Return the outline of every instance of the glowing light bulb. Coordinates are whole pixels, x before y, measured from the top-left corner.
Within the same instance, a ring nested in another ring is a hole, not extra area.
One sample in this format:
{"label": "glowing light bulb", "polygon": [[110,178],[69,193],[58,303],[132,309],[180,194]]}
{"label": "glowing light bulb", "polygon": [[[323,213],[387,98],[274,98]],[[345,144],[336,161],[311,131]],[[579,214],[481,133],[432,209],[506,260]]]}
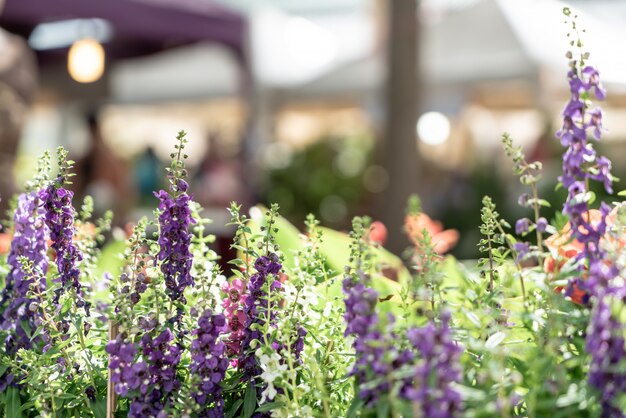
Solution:
{"label": "glowing light bulb", "polygon": [[84,38],[73,43],[69,50],[68,57],[68,70],[71,77],[76,81],[82,83],[89,83],[97,81],[104,74],[105,60],[105,53],[101,44],[93,38]]}
{"label": "glowing light bulb", "polygon": [[425,143],[431,145],[440,145],[448,139],[450,132],[450,123],[447,117],[441,113],[437,112],[427,112],[420,116],[417,125],[417,133],[420,140]]}

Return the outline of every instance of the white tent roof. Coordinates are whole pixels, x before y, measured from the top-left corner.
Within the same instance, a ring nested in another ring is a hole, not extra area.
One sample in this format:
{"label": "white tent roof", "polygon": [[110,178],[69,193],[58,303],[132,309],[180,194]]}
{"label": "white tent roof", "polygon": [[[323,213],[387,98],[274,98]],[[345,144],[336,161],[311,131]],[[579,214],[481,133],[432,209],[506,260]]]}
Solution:
{"label": "white tent roof", "polygon": [[199,44],[162,52],[151,56],[126,60],[117,64],[112,68],[110,77],[111,93],[114,100],[122,102],[163,101],[181,99],[232,96],[236,96],[240,88],[240,74],[237,60],[227,48],[213,44]]}
{"label": "white tent roof", "polygon": [[[567,4],[558,1],[548,0],[482,0],[446,14],[436,22],[423,22],[420,62],[423,80],[431,88],[453,85],[461,89],[476,82],[515,79],[523,79],[535,81],[540,70],[564,75],[568,67],[565,53],[569,47],[567,35],[568,27],[564,23],[563,7]],[[587,50],[591,53],[590,63],[599,68],[603,81],[614,88],[620,85],[626,86],[626,52],[626,30],[613,23],[604,22],[587,12],[572,9],[579,17],[579,27],[587,29],[585,33],[581,33]],[[385,77],[384,57],[379,54],[371,54],[353,61],[289,92],[288,96],[312,97],[331,94],[367,94],[377,90],[383,85]]]}

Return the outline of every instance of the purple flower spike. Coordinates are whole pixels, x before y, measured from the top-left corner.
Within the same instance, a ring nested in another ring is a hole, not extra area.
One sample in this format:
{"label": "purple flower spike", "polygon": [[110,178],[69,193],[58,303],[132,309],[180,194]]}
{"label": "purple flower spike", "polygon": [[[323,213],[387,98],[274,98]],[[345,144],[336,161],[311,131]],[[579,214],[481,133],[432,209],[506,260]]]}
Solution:
{"label": "purple flower spike", "polygon": [[[31,286],[35,286],[36,291],[43,292],[46,287],[45,275],[48,269],[48,259],[46,255],[48,231],[43,218],[43,211],[39,206],[39,201],[36,192],[19,195],[16,211],[14,215],[14,233],[7,259],[9,271],[5,279],[5,286],[0,295],[0,308],[2,312],[0,319],[0,328],[8,333],[4,341],[6,354],[13,357],[20,348],[31,349],[33,344],[42,342],[49,343],[50,339],[46,333],[42,333],[32,340],[30,333],[25,329],[24,324],[34,331],[41,323],[41,315],[37,298],[32,296]],[[15,376],[9,368],[0,377],[0,392],[4,391],[8,385],[14,384]],[[32,274],[27,274],[24,270],[20,258],[31,264]],[[40,278],[36,283],[33,274]]]}
{"label": "purple flower spike", "polygon": [[459,361],[462,350],[454,341],[452,337],[452,331],[449,326],[450,314],[444,311],[441,316],[441,322],[438,326],[431,322],[421,328],[413,328],[407,331],[407,336],[409,340],[417,350],[419,354],[413,382],[408,383],[402,392],[407,399],[417,403],[423,412],[422,416],[436,418],[451,418],[459,416],[461,412],[461,395],[452,385],[456,382],[460,382],[462,378],[462,371]]}
{"label": "purple flower spike", "polygon": [[[259,375],[261,371],[255,356],[251,351],[251,344],[253,340],[259,340],[261,337],[261,332],[257,329],[257,325],[263,325],[268,318],[266,318],[268,294],[267,295],[266,282],[268,276],[273,276],[273,280],[270,286],[270,291],[275,291],[281,288],[280,280],[278,282],[278,275],[282,267],[276,254],[270,253],[269,255],[259,257],[255,262],[256,274],[252,275],[247,285],[248,291],[244,304],[244,312],[246,320],[244,334],[244,338],[241,345],[241,350],[242,356],[239,360],[238,365],[244,372],[247,378],[252,379]],[[271,308],[274,313],[278,308],[275,302]],[[268,321],[272,322],[276,314],[272,314]]]}
{"label": "purple flower spike", "polygon": [[197,404],[202,407],[198,416],[203,418],[224,417],[224,403],[220,383],[224,378],[229,363],[225,354],[226,346],[220,339],[220,335],[227,331],[226,318],[221,314],[213,314],[211,310],[205,310],[198,321],[198,328],[193,331],[194,338],[190,350],[191,358],[190,371],[197,379],[197,384],[192,387],[192,395]]}
{"label": "purple flower spike", "polygon": [[75,230],[74,223],[74,208],[72,204],[73,193],[61,186],[64,179],[60,179],[39,192],[39,197],[42,202],[45,213],[45,222],[50,231],[51,246],[56,251],[56,262],[61,285],[55,296],[55,302],[59,301],[61,295],[70,288],[75,290],[77,298],[76,305],[84,308],[88,317],[90,304],[84,300],[80,278],[80,271],[77,265],[82,259],[82,255],[73,242]]}
{"label": "purple flower spike", "polygon": [[191,238],[188,230],[190,224],[194,223],[189,206],[190,197],[185,193],[173,198],[166,191],[162,190],[154,194],[160,201],[159,208],[160,212],[159,219],[160,234],[158,241],[160,249],[157,257],[161,264],[160,268],[164,276],[168,296],[173,300],[184,300],[183,291],[189,286],[193,286],[194,280],[190,273],[193,259],[190,249]]}

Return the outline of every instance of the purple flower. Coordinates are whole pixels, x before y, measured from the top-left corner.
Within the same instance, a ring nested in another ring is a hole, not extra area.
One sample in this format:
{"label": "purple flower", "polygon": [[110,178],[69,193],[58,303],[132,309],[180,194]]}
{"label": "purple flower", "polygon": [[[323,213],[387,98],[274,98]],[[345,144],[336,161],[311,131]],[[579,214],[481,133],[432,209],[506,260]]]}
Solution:
{"label": "purple flower", "polygon": [[137,394],[131,397],[130,411],[128,417],[137,418],[148,416],[165,416],[165,410],[171,403],[173,394],[180,388],[181,383],[177,374],[177,369],[181,356],[181,347],[173,342],[175,335],[167,328],[154,338],[148,333],[143,335],[140,342],[141,351],[147,367],[138,367],[137,373],[145,373],[145,378],[139,380],[139,390]]}
{"label": "purple flower", "polygon": [[[391,388],[388,376],[393,370],[412,358],[409,353],[409,359],[397,362],[399,355],[395,347],[388,345],[385,337],[393,336],[392,331],[382,334],[376,309],[378,298],[378,293],[364,284],[369,282],[369,277],[363,272],[359,271],[354,274],[347,274],[343,282],[343,288],[345,308],[344,318],[346,323],[345,335],[354,337],[355,362],[350,374],[355,377],[360,386],[358,396],[365,402],[366,406],[371,407],[375,404],[379,397],[389,392]],[[393,315],[389,315],[389,323],[393,324]],[[377,384],[369,384],[376,380]]]}
{"label": "purple flower", "polygon": [[275,313],[278,308],[277,302],[273,302],[271,309],[272,313],[270,318],[267,318],[267,313],[268,299],[270,296],[267,292],[267,279],[272,281],[269,287],[270,292],[279,290],[282,286],[278,280],[278,274],[282,267],[276,254],[271,253],[266,256],[259,257],[255,262],[256,274],[252,275],[247,285],[248,293],[245,298],[244,309],[246,320],[244,334],[244,338],[241,345],[241,350],[242,356],[239,360],[238,365],[244,372],[247,378],[252,379],[259,375],[261,372],[255,356],[251,349],[251,345],[252,341],[261,339],[261,333],[258,329],[258,326],[265,324],[266,320],[272,322],[275,317]]}
{"label": "purple flower", "polygon": [[160,233],[158,241],[160,247],[156,262],[160,262],[160,268],[164,276],[168,296],[173,300],[184,300],[183,294],[186,287],[193,286],[194,281],[190,273],[193,258],[189,248],[191,239],[188,229],[190,224],[194,223],[189,206],[190,197],[184,192],[173,199],[166,191],[162,190],[154,195],[160,199],[159,210],[159,221]]}
{"label": "purple flower", "polygon": [[611,161],[605,157],[598,157],[592,145],[588,140],[587,130],[592,128],[594,138],[599,141],[602,131],[602,111],[598,108],[589,111],[585,98],[580,95],[593,91],[599,100],[606,96],[601,84],[598,71],[589,65],[578,74],[578,67],[573,66],[568,75],[570,84],[571,98],[563,113],[563,127],[556,133],[563,145],[568,147],[563,157],[563,174],[560,179],[569,192],[562,212],[569,216],[573,238],[585,245],[578,258],[578,269],[588,269],[588,280],[577,280],[571,282],[566,293],[573,293],[574,284],[587,292],[587,300],[592,296],[596,302],[586,338],[586,349],[592,357],[588,380],[601,394],[602,417],[623,417],[624,415],[613,401],[626,391],[626,375],[620,366],[626,358],[621,322],[612,316],[610,302],[611,298],[623,299],[626,295],[622,287],[612,287],[612,282],[619,272],[614,262],[607,260],[607,255],[600,243],[607,230],[607,217],[611,209],[602,202],[600,209],[600,220],[593,221],[589,216],[589,209],[586,198],[586,184],[591,180],[602,182],[606,191],[612,193]]}
{"label": "purple flower", "polygon": [[198,327],[192,333],[195,337],[190,348],[191,359],[190,370],[193,377],[192,396],[201,409],[198,416],[208,418],[223,417],[224,401],[221,392],[220,384],[224,377],[229,364],[228,360],[225,355],[226,345],[219,339],[221,334],[227,331],[226,318],[221,314],[213,314],[211,310],[205,310],[198,321]]}
{"label": "purple flower", "polygon": [[[38,196],[35,192],[19,195],[16,211],[14,215],[14,233],[7,259],[9,270],[0,299],[0,306],[3,311],[0,320],[0,329],[9,331],[10,337],[5,341],[7,354],[12,355],[20,348],[29,348],[33,346],[29,333],[24,328],[22,324],[28,324],[31,330],[35,330],[39,326],[40,319],[39,300],[31,293],[31,287],[34,283],[38,292],[43,292],[46,287],[45,275],[48,269],[48,260],[46,253],[47,229],[44,222],[43,213],[39,206]],[[21,260],[31,265],[31,271],[26,274]],[[33,275],[39,277],[36,280]]]}
{"label": "purple flower", "polygon": [[589,373],[589,383],[599,390],[602,408],[602,417],[625,417],[619,406],[614,404],[614,400],[619,398],[626,390],[626,374],[623,369],[622,365],[626,356],[625,343],[622,324],[619,319],[614,317],[611,310],[611,301],[614,296],[623,299],[626,295],[624,288],[619,288],[613,297],[604,297],[599,300],[592,313],[591,320],[587,331],[586,346],[586,351],[591,354],[591,361]]}
{"label": "purple flower", "polygon": [[519,235],[527,233],[529,229],[530,224],[530,220],[527,218],[522,218],[516,221],[515,229],[517,234]]}
{"label": "purple flower", "polygon": [[606,92],[602,86],[600,81],[599,72],[594,67],[590,66],[586,66],[582,72],[583,77],[586,81],[584,84],[585,89],[589,91],[594,90],[596,97],[600,100],[605,100]]}
{"label": "purple flower", "polygon": [[432,418],[450,418],[459,416],[461,409],[461,395],[452,385],[456,382],[461,382],[462,372],[459,361],[462,349],[454,342],[449,324],[450,317],[449,313],[445,312],[441,316],[441,323],[437,327],[432,321],[421,328],[412,328],[407,331],[407,336],[412,345],[417,349],[418,356],[414,379],[403,387],[401,394],[408,399],[416,403],[422,411],[421,416]]}
{"label": "purple flower", "polygon": [[74,208],[72,204],[73,193],[62,186],[64,178],[60,178],[55,182],[39,192],[39,197],[42,201],[45,212],[45,222],[50,232],[51,245],[56,253],[56,263],[59,275],[58,281],[62,284],[56,292],[54,300],[57,304],[60,296],[70,288],[76,292],[76,305],[84,308],[88,317],[90,304],[84,300],[80,280],[80,271],[77,265],[82,259],[82,255],[73,242],[75,230],[74,223]]}
{"label": "purple flower", "polygon": [[137,352],[136,346],[132,343],[126,342],[119,336],[114,340],[109,342],[106,347],[106,351],[109,355],[109,368],[111,375],[111,380],[114,384],[114,389],[117,394],[125,398],[130,391],[134,391],[138,389],[141,383],[146,377],[147,367],[144,362],[135,363],[135,359]]}
{"label": "purple flower", "polygon": [[517,242],[513,245],[513,249],[518,253],[516,260],[518,263],[522,261],[527,255],[530,251],[529,244],[525,242]]}
{"label": "purple flower", "polygon": [[541,217],[537,219],[536,223],[536,227],[539,232],[545,232],[548,225],[546,218],[542,217]]}

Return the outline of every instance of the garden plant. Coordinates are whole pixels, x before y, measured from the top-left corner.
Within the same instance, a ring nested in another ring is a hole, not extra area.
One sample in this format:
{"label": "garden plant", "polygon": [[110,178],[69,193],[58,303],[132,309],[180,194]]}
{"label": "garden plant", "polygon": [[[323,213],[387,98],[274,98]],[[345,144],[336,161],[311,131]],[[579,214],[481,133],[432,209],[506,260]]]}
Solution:
{"label": "garden plant", "polygon": [[180,132],[167,174],[168,189],[155,192],[157,206],[153,219],[141,218],[124,237],[105,241],[113,215],[91,220],[93,202],[88,198],[75,209],[71,190],[72,163],[61,148],[53,165],[49,153],[41,157],[36,176],[15,199],[0,242],[0,278],[4,284],[0,299],[0,409],[6,418],[55,417],[426,417],[623,417],[626,413],[626,327],[625,247],[626,209],[618,202],[597,202],[588,188],[593,181],[612,191],[611,162],[593,149],[603,132],[601,109],[591,102],[605,97],[598,71],[589,64],[573,17],[566,8],[573,39],[568,78],[571,95],[562,115],[562,127],[555,135],[564,147],[562,175],[555,182],[568,193],[560,215],[548,222],[541,214],[547,202],[537,194],[542,164],[528,161],[509,135],[502,136],[504,149],[527,192],[518,199],[529,215],[509,225],[488,197],[484,197],[478,246],[483,256],[478,262],[460,262],[444,254],[459,237],[422,213],[418,197],[411,198],[404,213],[408,250],[401,258],[384,250],[384,227],[366,217],[355,217],[349,235],[322,227],[313,215],[307,217],[303,233],[280,216],[278,206],[252,208],[247,215],[235,202],[230,207],[237,257],[230,261],[232,268],[220,271],[202,209],[188,192],[184,132]]}

